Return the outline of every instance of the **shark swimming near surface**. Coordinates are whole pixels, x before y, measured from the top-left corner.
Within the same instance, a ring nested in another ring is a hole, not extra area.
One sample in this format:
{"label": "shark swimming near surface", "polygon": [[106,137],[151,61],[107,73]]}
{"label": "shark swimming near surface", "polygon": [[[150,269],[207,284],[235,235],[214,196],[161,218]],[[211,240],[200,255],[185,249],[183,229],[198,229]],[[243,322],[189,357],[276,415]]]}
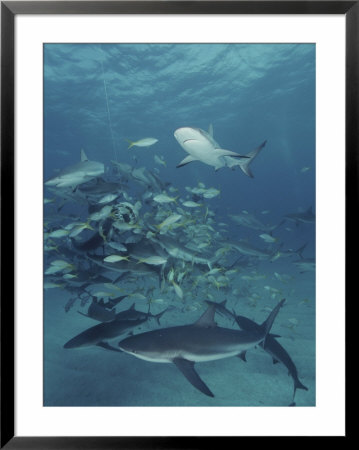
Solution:
{"label": "shark swimming near surface", "polygon": [[222,167],[226,166],[233,169],[237,166],[249,177],[253,178],[253,174],[250,168],[250,165],[254,159],[265,146],[267,141],[265,141],[259,146],[247,154],[243,155],[227,150],[221,148],[219,144],[215,140],[213,136],[213,128],[211,125],[208,132],[198,128],[183,127],[178,129],[174,132],[174,136],[181,146],[189,155],[176,166],[181,167],[193,161],[200,161],[212,166],[217,170]]}
{"label": "shark swimming near surface", "polygon": [[162,363],[173,363],[193,386],[207,396],[214,397],[214,395],[195,370],[194,366],[196,362],[203,362],[216,360],[239,355],[262,342],[266,339],[276,317],[285,300],[279,302],[259,328],[251,331],[237,330],[219,327],[215,324],[214,315],[217,307],[210,305],[204,313],[194,324],[154,330],[129,337],[119,342],[119,349],[143,360]]}
{"label": "shark swimming near surface", "polygon": [[177,167],[181,167],[194,161],[200,161],[208,165],[212,166],[217,170],[223,167],[227,166],[227,161],[223,158],[226,156],[230,156],[233,158],[250,158],[231,151],[222,149],[209,133],[198,128],[183,127],[176,130],[174,133],[175,138],[181,146],[189,155],[180,162]]}

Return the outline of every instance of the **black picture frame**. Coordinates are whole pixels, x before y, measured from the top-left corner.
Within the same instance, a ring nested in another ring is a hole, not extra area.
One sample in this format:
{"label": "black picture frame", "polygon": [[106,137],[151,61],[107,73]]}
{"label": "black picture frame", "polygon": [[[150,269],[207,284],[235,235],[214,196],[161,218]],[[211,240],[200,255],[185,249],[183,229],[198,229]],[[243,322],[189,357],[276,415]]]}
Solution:
{"label": "black picture frame", "polygon": [[[349,267],[349,251],[348,242],[354,242],[357,228],[355,219],[348,220],[349,205],[357,205],[358,185],[359,119],[359,1],[91,1],[3,1],[1,5],[1,421],[1,438],[0,447],[8,449],[113,449],[150,448],[198,448],[203,446],[238,445],[238,438],[214,437],[94,437],[35,437],[15,436],[14,376],[14,284],[15,280],[14,267],[14,91],[14,17],[19,14],[319,14],[323,15],[334,14],[345,15],[346,25],[346,229],[346,267]],[[352,290],[354,281],[346,271],[346,297]]]}

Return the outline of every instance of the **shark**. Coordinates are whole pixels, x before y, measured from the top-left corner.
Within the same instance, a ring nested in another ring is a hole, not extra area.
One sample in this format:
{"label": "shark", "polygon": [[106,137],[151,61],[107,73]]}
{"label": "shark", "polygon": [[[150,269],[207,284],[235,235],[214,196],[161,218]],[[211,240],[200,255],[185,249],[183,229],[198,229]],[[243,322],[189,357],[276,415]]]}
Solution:
{"label": "shark", "polygon": [[316,265],[316,263],[315,258],[302,258],[302,259],[295,261],[293,261],[293,263],[300,271],[300,273],[311,271],[315,271]]}
{"label": "shark", "polygon": [[100,162],[88,160],[84,150],[81,150],[81,161],[73,165],[67,167],[61,170],[59,174],[51,178],[45,182],[45,186],[53,186],[59,188],[71,187],[74,189],[79,185],[87,182],[91,180],[104,174],[104,164]]}
{"label": "shark", "polygon": [[[293,399],[290,406],[296,406],[294,401],[296,390],[298,389],[309,390],[298,378],[298,372],[295,364],[288,353],[282,345],[278,342],[276,338],[281,337],[274,334],[268,333],[265,340],[258,345],[265,350],[272,358],[274,364],[281,362],[288,370],[288,374],[292,377],[294,386]],[[208,304],[214,305],[218,314],[236,322],[240,329],[247,331],[259,330],[260,325],[248,318],[230,311],[226,307],[226,299],[218,303],[207,300],[204,301]],[[242,352],[240,356],[242,360],[246,362],[246,353]]]}
{"label": "shark", "polygon": [[138,320],[144,318],[142,317],[146,317],[146,319],[155,319],[157,322],[159,326],[160,324],[160,319],[164,313],[168,311],[168,308],[164,309],[164,310],[157,314],[152,314],[150,311],[150,306],[147,313],[142,312],[135,309],[135,303],[133,303],[130,308],[126,309],[128,310],[121,311],[116,314],[116,318],[118,319],[125,320]]}
{"label": "shark", "polygon": [[78,190],[83,194],[90,196],[102,196],[106,194],[113,193],[119,191],[122,187],[122,185],[118,183],[106,181],[102,178],[98,177],[95,182],[89,183],[79,187]]}
{"label": "shark", "polygon": [[214,258],[213,255],[202,253],[195,252],[180,243],[176,240],[170,237],[166,236],[158,236],[156,240],[152,240],[155,242],[173,258],[189,262],[193,264],[206,265],[211,269],[217,258]]}
{"label": "shark", "polygon": [[296,223],[297,225],[301,223],[315,223],[315,215],[313,212],[312,207],[310,207],[305,211],[303,212],[291,213],[284,216],[286,220],[287,219]]}
{"label": "shark", "polygon": [[[265,340],[258,345],[263,348],[272,358],[274,364],[279,362],[283,364],[288,370],[288,374],[292,377],[293,381],[294,388],[293,393],[293,398],[292,402],[289,406],[295,406],[294,397],[295,399],[296,390],[298,389],[309,390],[299,379],[297,369],[293,361],[288,353],[285,349],[277,340],[279,336],[272,334],[268,334]],[[260,326],[257,323],[246,317],[233,313],[233,317],[240,328],[248,331],[256,329]],[[242,354],[242,358],[245,362],[245,354]]]}
{"label": "shark", "polygon": [[147,320],[147,316],[144,312],[143,316],[136,319],[130,319],[124,320],[116,317],[114,320],[102,322],[85,330],[68,341],[64,344],[64,348],[67,349],[79,348],[95,346],[118,352],[119,350],[108,343],[108,341],[112,340],[143,323]]}
{"label": "shark", "polygon": [[231,214],[228,215],[233,221],[239,225],[247,227],[254,230],[262,231],[268,233],[272,232],[284,223],[283,219],[279,224],[275,225],[268,225],[263,223],[258,219],[254,215],[247,212],[243,212],[235,215]]}
{"label": "shark", "polygon": [[195,161],[199,161],[211,166],[213,166],[216,171],[223,167],[228,166],[228,161],[223,157],[250,159],[250,157],[239,154],[229,150],[222,149],[214,139],[212,134],[198,128],[182,127],[175,130],[174,135],[175,138],[181,146],[189,155],[181,161],[176,167],[178,168]]}
{"label": "shark", "polygon": [[198,320],[193,324],[159,329],[131,336],[119,342],[119,348],[124,352],[143,360],[160,363],[173,363],[185,377],[197,390],[210,397],[214,397],[213,393],[200,377],[194,367],[195,363],[217,360],[240,355],[249,349],[254,347],[265,340],[281,307],[285,301],[285,298],[278,303],[258,329],[249,331],[237,330],[219,327],[214,320],[216,306],[210,305]]}
{"label": "shark", "polygon": [[227,241],[223,242],[224,245],[226,245],[242,254],[243,255],[255,257],[261,260],[272,260],[275,256],[276,252],[262,249],[256,247],[243,240],[240,240],[235,242]]}
{"label": "shark", "polygon": [[[139,263],[125,260],[112,263],[104,262],[102,256],[86,254],[87,259],[91,261],[99,266],[104,268],[110,271],[118,272],[122,274],[129,273],[135,274],[139,276],[153,275],[154,276],[160,277],[161,273],[160,267],[143,263]],[[116,282],[119,280],[117,278]]]}

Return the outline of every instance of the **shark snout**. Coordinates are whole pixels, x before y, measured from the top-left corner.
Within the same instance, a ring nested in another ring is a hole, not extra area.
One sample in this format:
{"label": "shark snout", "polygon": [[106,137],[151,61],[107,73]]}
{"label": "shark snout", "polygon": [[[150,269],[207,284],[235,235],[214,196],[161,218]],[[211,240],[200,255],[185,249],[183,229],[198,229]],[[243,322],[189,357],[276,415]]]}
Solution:
{"label": "shark snout", "polygon": [[198,138],[198,131],[193,128],[187,127],[183,127],[178,129],[174,131],[174,136],[179,143],[182,144],[187,140],[190,140]]}

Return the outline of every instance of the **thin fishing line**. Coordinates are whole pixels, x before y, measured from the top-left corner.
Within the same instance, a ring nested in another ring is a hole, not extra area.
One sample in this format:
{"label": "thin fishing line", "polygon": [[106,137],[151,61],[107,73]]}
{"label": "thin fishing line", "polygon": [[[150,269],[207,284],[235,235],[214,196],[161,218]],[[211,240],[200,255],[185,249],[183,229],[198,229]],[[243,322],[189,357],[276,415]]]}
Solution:
{"label": "thin fishing line", "polygon": [[[117,149],[116,148],[115,142],[112,125],[110,110],[109,106],[107,88],[105,79],[105,75],[103,65],[102,58],[101,60],[101,66],[102,70],[104,87],[106,100],[107,109],[109,124],[112,142],[113,150],[115,161],[118,161]],[[103,53],[102,49],[101,50]]]}

